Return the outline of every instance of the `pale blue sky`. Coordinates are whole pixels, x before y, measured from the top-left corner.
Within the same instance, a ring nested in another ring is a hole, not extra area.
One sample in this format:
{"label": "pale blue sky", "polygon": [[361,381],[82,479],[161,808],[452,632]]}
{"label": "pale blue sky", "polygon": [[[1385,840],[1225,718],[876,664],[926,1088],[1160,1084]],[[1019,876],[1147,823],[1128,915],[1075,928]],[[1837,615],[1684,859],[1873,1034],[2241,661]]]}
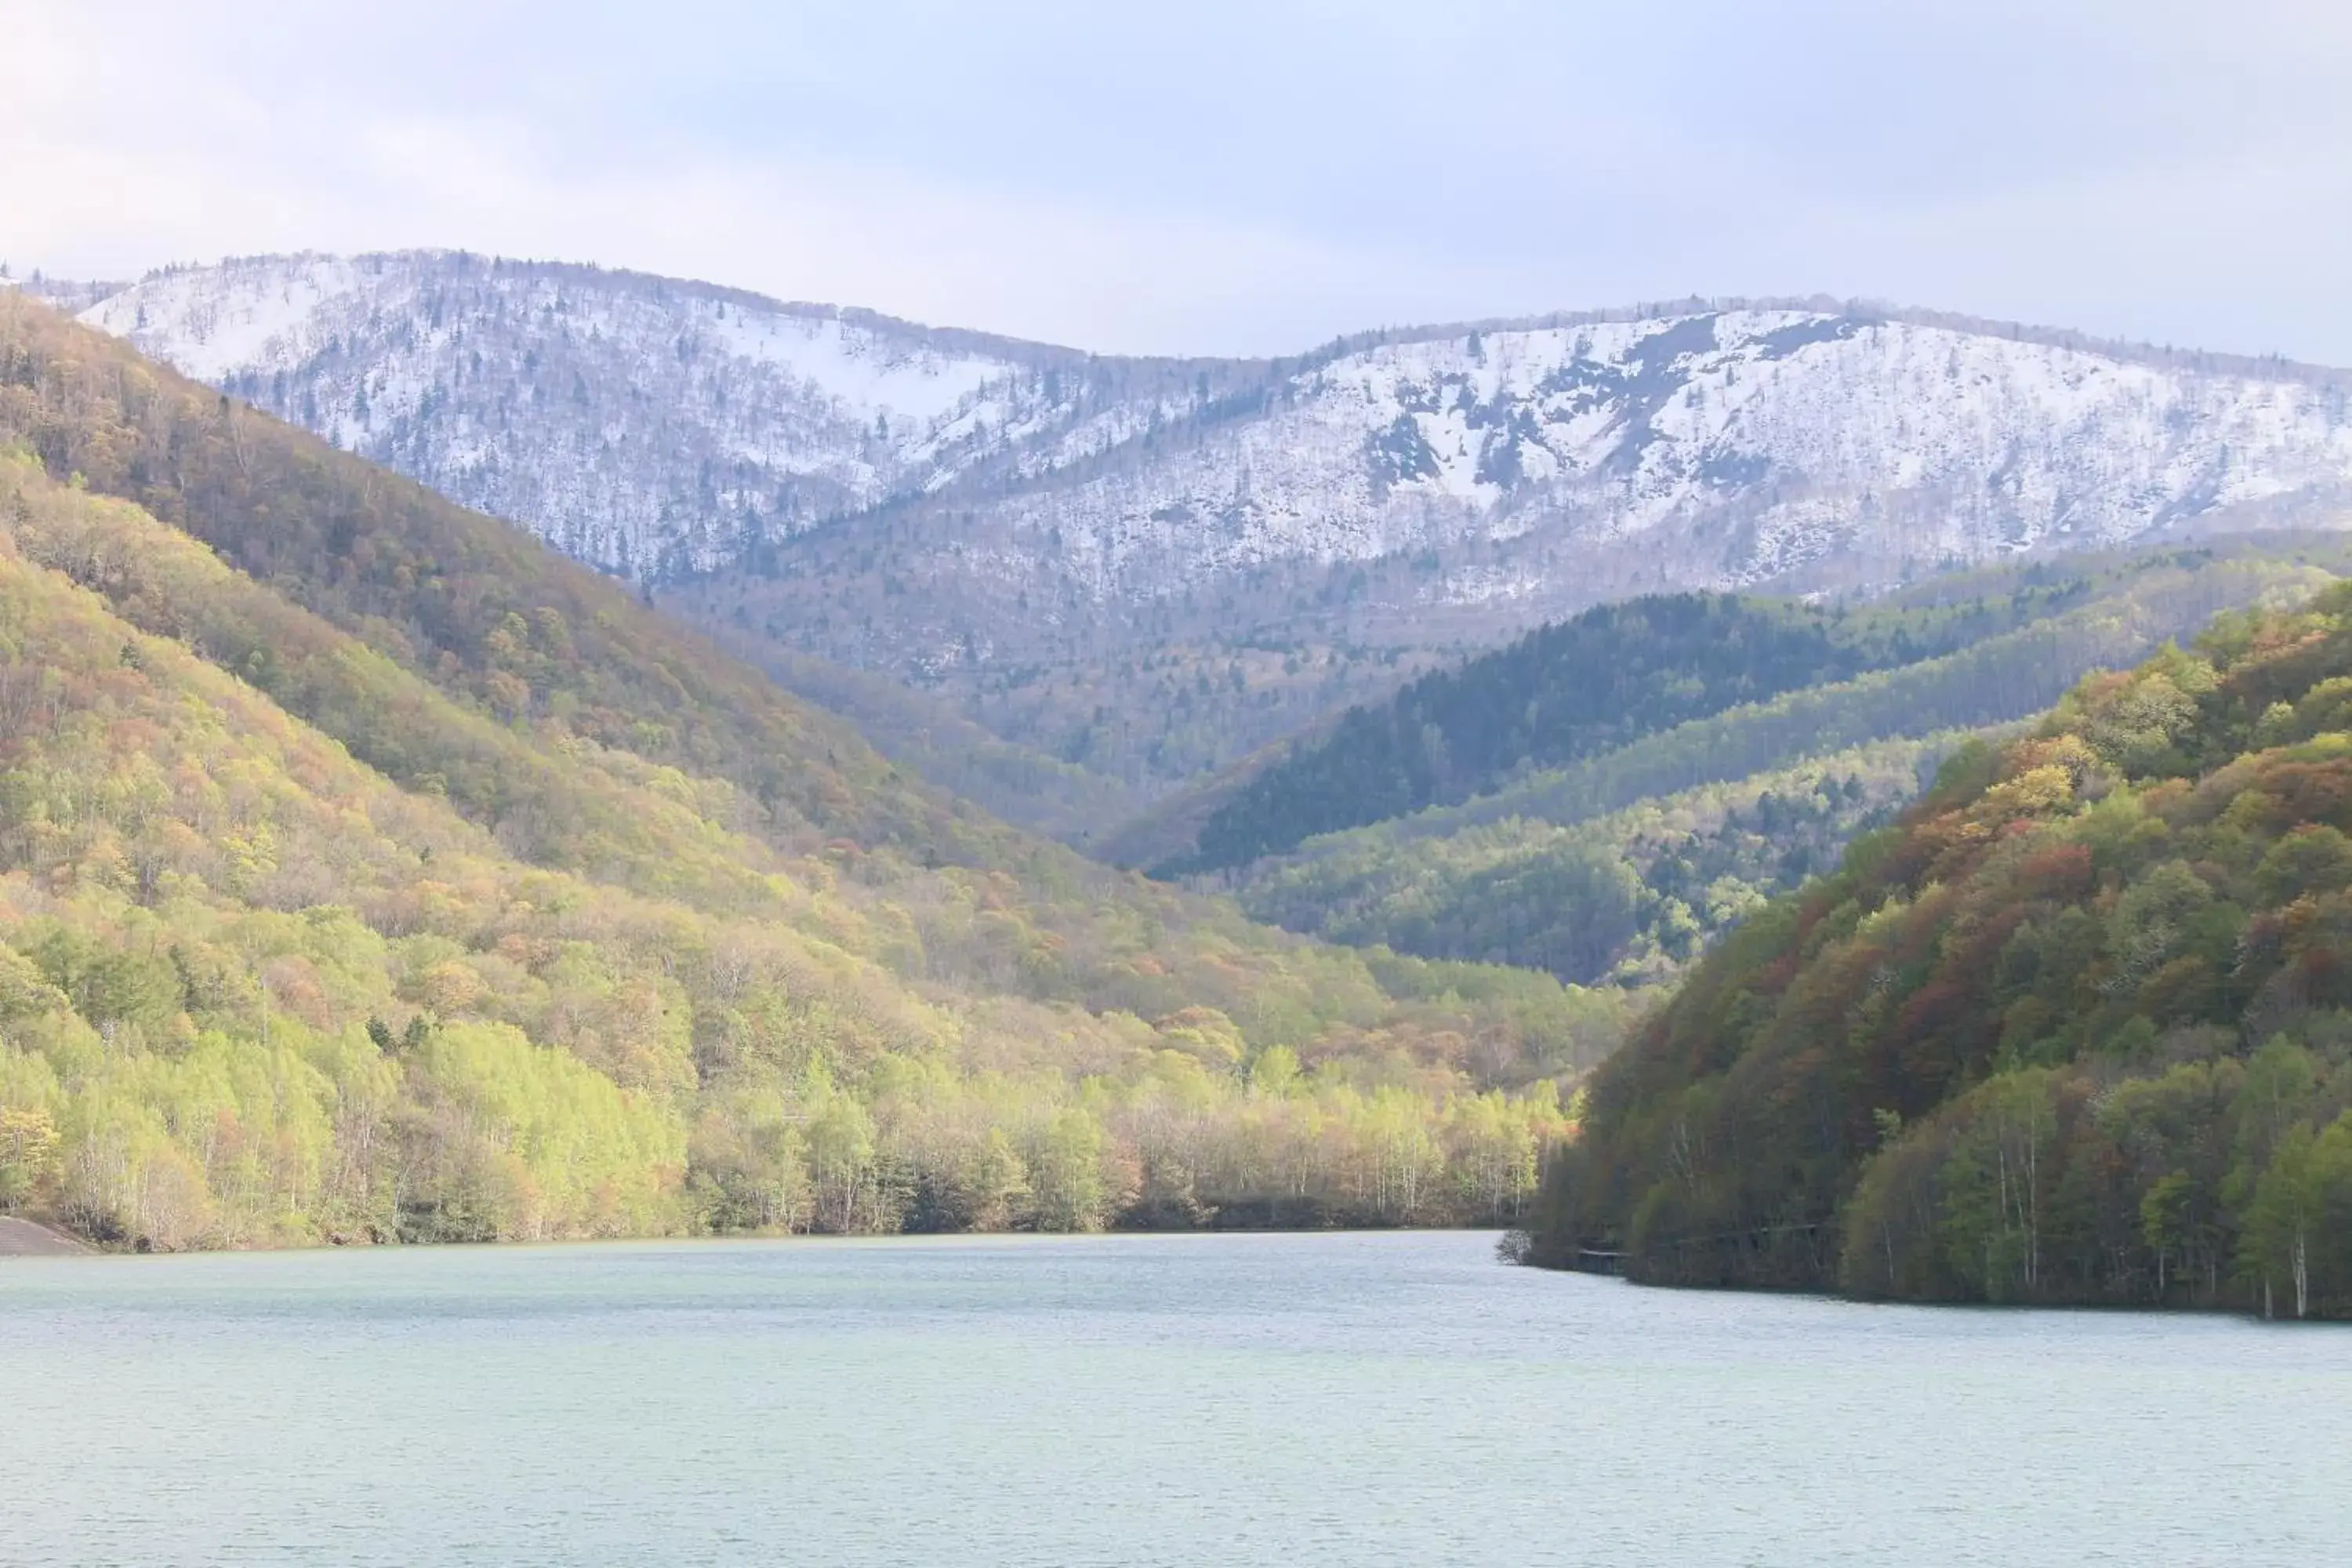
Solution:
{"label": "pale blue sky", "polygon": [[2344,272],[2352,234],[2352,6],[2330,0],[1683,0],[1678,4],[985,4],[333,5],[289,0],[5,0],[11,42],[0,54],[9,182],[0,203],[0,254],[18,268],[110,275],[230,252],[437,244],[645,268],[1108,350],[1282,353],[1360,327],[1713,293],[1834,291],[2211,347],[2352,363]]}

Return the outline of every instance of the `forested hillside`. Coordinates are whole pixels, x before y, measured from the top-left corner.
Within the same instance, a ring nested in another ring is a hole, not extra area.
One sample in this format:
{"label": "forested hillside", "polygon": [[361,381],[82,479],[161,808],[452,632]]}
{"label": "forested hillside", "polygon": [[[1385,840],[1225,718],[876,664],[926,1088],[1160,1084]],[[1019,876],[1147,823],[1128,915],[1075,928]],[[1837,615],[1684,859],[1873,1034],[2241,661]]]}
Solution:
{"label": "forested hillside", "polygon": [[26,300],[0,297],[0,1205],[46,1211],[96,1237],[153,1247],[632,1233],[709,1227],[864,1229],[1460,1219],[1510,1213],[1559,1121],[1555,1082],[1608,1048],[1622,1005],[1522,973],[1334,951],[1251,925],[1227,904],[1159,888],[1023,837],[901,776],[842,727],[536,542],[163,371]]}
{"label": "forested hillside", "polygon": [[1852,748],[1734,781],[1661,795],[1606,815],[1568,824],[1513,816],[1426,839],[1371,829],[1326,839],[1311,854],[1267,862],[1238,885],[1237,896],[1253,917],[1344,942],[1536,967],[1579,983],[1635,986],[1667,983],[1707,943],[1774,895],[1832,867],[1848,838],[1909,802],[1961,731]]}
{"label": "forested hillside", "polygon": [[1349,710],[1333,730],[1263,771],[1206,819],[1192,853],[1172,858],[1160,869],[1176,875],[1237,866],[1293,848],[1306,838],[1486,794],[1517,773],[1562,765],[1730,708],[1940,653],[2024,618],[2059,592],[2025,595],[2015,605],[1978,605],[1973,616],[1893,617],[1818,610],[1795,604],[1709,595],[1654,595],[1596,607],[1458,667],[1415,679],[1388,703]]}
{"label": "forested hillside", "polygon": [[[1653,600],[1591,616],[1415,685],[1387,708],[1358,710],[1242,785],[1213,792],[1255,822],[1314,819],[1329,797],[1364,803],[1382,788],[1350,789],[1349,778],[1386,779],[1407,800],[1425,792],[1430,774],[1395,767],[1417,714],[1423,757],[1448,752],[1444,735],[1502,736],[1471,777],[1485,793],[1336,833],[1191,881],[1233,892],[1248,913],[1304,933],[1420,954],[1539,967],[1574,984],[1660,984],[1756,905],[1827,867],[1853,832],[1910,799],[1944,753],[1971,732],[2036,715],[2089,669],[2127,664],[2227,606],[2295,600],[2332,579],[2320,563],[2347,563],[2342,541],[2315,535],[2120,560],[2039,564],[1960,575],[1843,610],[1691,597]],[[1806,651],[1793,667],[1896,661],[1849,679],[1826,679],[1654,730],[1647,725],[1742,684],[1744,675],[1700,632],[1723,624],[1731,651],[1791,644]],[[1620,632],[1632,678],[1612,682]],[[1655,635],[1677,618],[1691,635],[1679,642]],[[1561,766],[1534,759],[1592,746]]]}
{"label": "forested hillside", "polygon": [[794,652],[767,639],[745,637],[723,620],[709,623],[714,640],[757,667],[795,695],[845,720],[878,752],[916,776],[1012,824],[1083,849],[1097,832],[1127,819],[1141,807],[1141,796],[1110,775],[1010,742],[929,695],[877,672],[837,665]]}
{"label": "forested hillside", "polygon": [[1820,1288],[1893,1299],[2227,1307],[2284,1316],[2352,1315],[2352,587],[2336,587],[2302,610],[2225,615],[2189,652],[2169,647],[2129,673],[2092,676],[2021,739],[1964,748],[1901,823],[1856,842],[1837,872],[1746,921],[1592,1082],[1580,1140],[1552,1168],[1533,1236],[1534,1259],[1669,1283]]}

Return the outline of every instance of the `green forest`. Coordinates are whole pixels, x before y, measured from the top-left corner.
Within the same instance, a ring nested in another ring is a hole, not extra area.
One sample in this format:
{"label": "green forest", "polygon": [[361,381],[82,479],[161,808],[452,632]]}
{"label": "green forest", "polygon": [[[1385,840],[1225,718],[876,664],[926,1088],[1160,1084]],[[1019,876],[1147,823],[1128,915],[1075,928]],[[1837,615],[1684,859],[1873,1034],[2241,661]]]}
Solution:
{"label": "green forest", "polygon": [[1193,849],[1160,868],[1170,876],[1240,866],[1315,837],[1488,794],[1513,777],[1612,752],[1644,736],[1781,694],[1937,656],[2055,611],[2088,590],[2081,578],[2050,584],[2019,587],[2012,597],[1931,609],[1823,609],[1796,603],[1700,594],[1657,595],[1595,607],[1464,664],[1416,679],[1386,704],[1349,709],[1331,729],[1257,773],[1206,817]]}
{"label": "green forest", "polygon": [[1542,1150],[1566,1129],[1561,1092],[1622,1034],[1625,1000],[1523,971],[1332,948],[1251,923],[1229,902],[1153,884],[1017,833],[897,771],[847,730],[598,577],[521,536],[174,375],[29,301],[0,298],[0,1207],[46,1216],[113,1246],[163,1247],[674,1233],[1499,1221],[1524,1211]]}
{"label": "green forest", "polygon": [[[1862,612],[1794,623],[1915,655],[1940,637],[1964,641],[1954,650],[1740,704],[1548,768],[1523,755],[1498,768],[1504,782],[1467,799],[1307,839],[1286,852],[1186,880],[1233,894],[1251,915],[1303,933],[1443,959],[1467,959],[1541,968],[1571,984],[1648,987],[1672,983],[1687,962],[1756,907],[1831,866],[1848,837],[1915,796],[1940,758],[1965,739],[2040,713],[2088,670],[2131,663],[2170,636],[2195,630],[2221,607],[2295,601],[2334,579],[2310,558],[2204,547],[2116,561],[2086,561],[1968,574],[1895,595]],[[1715,656],[1696,640],[1673,652],[1685,664],[1651,666],[1645,690],[1674,682],[1699,690]],[[1683,609],[1713,603],[1736,624],[1802,607],[1692,599],[1672,601]],[[1487,706],[1508,707],[1507,672],[1548,667],[1482,664]],[[1302,784],[1279,762],[1250,783],[1262,793]],[[2312,541],[2308,553],[2341,564],[2342,544]],[[1651,641],[1647,622],[1634,622],[1636,644]],[[1582,648],[1605,666],[1605,643]]]}
{"label": "green forest", "polygon": [[1879,742],[1726,784],[1702,785],[1570,825],[1519,816],[1475,825],[1439,837],[1408,838],[1378,827],[1329,837],[1311,854],[1271,861],[1237,884],[1236,896],[1253,917],[1348,943],[1542,969],[1577,984],[1643,986],[1667,984],[1711,941],[1777,894],[1832,868],[1847,839],[1906,804],[1963,733],[1948,732],[1916,741]]}
{"label": "green forest", "polygon": [[1751,916],[1693,968],[1676,995],[1591,1080],[1579,1140],[1552,1164],[1529,1240],[1531,1260],[1666,1283],[1834,1289],[1888,1300],[2227,1308],[2282,1317],[2352,1317],[2352,585],[2294,609],[2225,614],[2189,649],[2168,647],[2132,671],[2089,676],[2041,722],[2006,743],[1963,746],[1901,821],[1855,841],[1837,871]]}

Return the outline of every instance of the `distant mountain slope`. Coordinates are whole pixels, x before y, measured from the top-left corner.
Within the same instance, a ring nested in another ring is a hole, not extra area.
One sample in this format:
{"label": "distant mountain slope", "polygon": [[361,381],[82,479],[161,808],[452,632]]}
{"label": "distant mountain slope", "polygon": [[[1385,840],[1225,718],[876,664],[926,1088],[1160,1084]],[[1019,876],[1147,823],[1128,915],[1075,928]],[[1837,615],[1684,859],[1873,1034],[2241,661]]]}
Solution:
{"label": "distant mountain slope", "polygon": [[[1622,1005],[1521,973],[1337,951],[1249,924],[1228,904],[1155,887],[1020,835],[897,773],[843,727],[528,537],[196,386],[26,300],[0,296],[0,1205],[47,1204],[92,1233],[168,1247],[394,1234],[423,1238],[745,1226],[846,1229],[1468,1216],[1516,1203],[1553,1117],[1550,1085],[1608,1047]],[[1324,1148],[1332,1186],[1266,1185],[1276,1122]]]}
{"label": "distant mountain slope", "polygon": [[[2288,535],[2127,560],[2079,557],[2079,571],[2038,566],[1962,575],[1845,614],[1818,618],[1767,601],[1640,601],[1586,616],[1410,689],[1395,703],[1331,727],[1328,738],[1221,796],[1244,825],[1283,822],[1383,797],[1396,759],[1446,752],[1457,730],[1494,744],[1459,746],[1485,792],[1332,833],[1195,879],[1233,893],[1252,915],[1302,932],[1436,957],[1532,964],[1575,983],[1663,981],[1769,895],[1788,889],[1834,854],[1856,827],[1907,799],[1937,759],[1970,733],[2032,716],[2089,670],[2128,663],[2226,608],[2296,602],[2352,566],[2352,536]],[[1743,656],[1736,640],[1660,637],[1660,626],[1717,626],[1729,616],[1804,655],[1893,666],[1793,687],[1759,702],[1706,703],[1710,679],[1772,667]],[[1629,677],[1570,683],[1585,666]],[[1685,706],[1715,710],[1674,723]],[[1435,738],[1400,748],[1398,736]]]}
{"label": "distant mountain slope", "polygon": [[0,287],[15,286],[28,295],[68,313],[79,313],[123,291],[131,284],[121,281],[62,279],[48,277],[37,271],[21,279],[7,279],[5,268],[0,268]]}
{"label": "distant mountain slope", "polygon": [[1143,797],[1117,779],[1008,742],[936,698],[879,672],[857,669],[803,655],[762,638],[736,637],[721,623],[709,627],[718,642],[736,649],[795,695],[846,718],[875,748],[930,783],[1014,825],[1087,850],[1096,832],[1129,818],[1143,806]]}
{"label": "distant mountain slope", "polygon": [[[1279,361],[1140,360],[1090,355],[635,275],[412,252],[353,259],[266,258],[152,277],[94,307],[90,319],[236,393],[533,530],[586,561],[666,584],[668,607],[811,654],[929,684],[1007,740],[1157,791],[1242,755],[1307,721],[1288,701],[1302,658],[1348,669],[1347,701],[1371,696],[1397,654],[1479,647],[1598,602],[1672,588],[1884,586],[1958,563],[2247,527],[2333,526],[2352,489],[2352,431],[2344,377],[2284,363],[2161,352],[1956,318],[1800,300],[1609,312],[1363,334]],[[1168,646],[1201,650],[1199,712],[1165,728],[1135,663]]]}
{"label": "distant mountain slope", "polygon": [[1781,602],[1703,595],[1648,595],[1589,610],[1454,668],[1421,677],[1383,706],[1351,709],[1328,731],[1265,769],[1206,817],[1192,854],[1170,858],[1163,869],[1177,874],[1229,868],[1295,847],[1302,839],[1486,794],[1514,774],[1559,766],[1694,720],[1802,687],[1835,683],[1871,669],[1923,659],[2045,613],[2060,595],[2027,591],[2011,604],[1980,606],[1969,617],[1860,616]]}
{"label": "distant mountain slope", "polygon": [[2344,960],[2352,917],[2352,588],[2337,586],[2302,610],[2226,616],[2189,652],[2169,647],[2134,671],[2093,676],[2022,739],[1965,750],[1899,825],[1857,842],[1838,870],[1746,922],[1596,1079],[1579,1144],[1554,1167],[1533,1243],[1536,1260],[1678,1284],[1816,1288],[1908,1300],[2236,1308],[2273,1316],[2352,1316],[2352,991]]}
{"label": "distant mountain slope", "polygon": [[1254,866],[1234,890],[1253,917],[1350,943],[1527,965],[1585,984],[1661,984],[1767,900],[1830,868],[1850,837],[1908,803],[1967,731],[1944,731],[1806,755],[1788,765],[1651,797],[1603,816],[1564,824],[1512,816],[1446,835],[1406,837],[1371,827],[1315,842],[1311,852]]}
{"label": "distant mountain slope", "polygon": [[156,274],[89,309],[83,318],[159,358],[476,508],[521,522],[575,558],[625,577],[657,580],[752,560],[762,543],[902,496],[933,491],[1018,446],[1054,442],[1066,458],[1122,437],[1128,421],[1177,412],[1202,395],[1208,363],[1098,361],[1076,352],[971,332],[931,329],[860,310],[776,301],[707,284],[443,252],[383,256],[257,258]]}
{"label": "distant mountain slope", "polygon": [[772,831],[893,843],[934,858],[984,860],[994,827],[945,798],[899,779],[838,720],[787,698],[758,672],[716,654],[703,638],[642,607],[624,587],[572,564],[527,536],[141,361],[129,348],[23,301],[0,296],[0,437],[23,439],[53,472],[133,501],[207,543],[246,574],[363,637],[389,657],[484,710],[512,721],[555,721],[600,744],[736,782],[774,816]]}
{"label": "distant mountain slope", "polygon": [[1675,587],[1763,581],[1821,561],[1885,579],[1903,564],[1979,560],[2037,544],[2111,545],[2190,515],[2304,498],[2342,499],[2352,461],[2342,382],[2293,367],[2241,365],[2222,371],[1911,319],[1782,309],[1739,310],[1404,332],[1392,342],[1350,343],[1275,371],[1254,405],[1196,419],[1124,459],[996,507],[1005,533],[1059,537],[1072,584],[1108,599],[1151,599],[1281,563],[1362,562],[1434,550],[1440,556],[1410,608],[1591,599],[1577,576],[1607,561],[1623,584]]}

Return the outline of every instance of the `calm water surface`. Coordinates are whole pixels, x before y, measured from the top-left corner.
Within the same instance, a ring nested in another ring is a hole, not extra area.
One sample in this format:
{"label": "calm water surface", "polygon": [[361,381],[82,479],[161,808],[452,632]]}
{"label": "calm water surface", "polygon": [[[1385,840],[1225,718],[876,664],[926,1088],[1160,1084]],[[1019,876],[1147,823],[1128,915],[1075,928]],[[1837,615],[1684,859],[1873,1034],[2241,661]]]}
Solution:
{"label": "calm water surface", "polygon": [[2326,1563],[2352,1550],[2352,1333],[2189,1318],[1874,1308],[1808,1300],[1663,1292],[1496,1266],[1485,1236],[1423,1235],[693,1244],[0,1261],[0,1563],[486,1564],[1460,1564]]}

